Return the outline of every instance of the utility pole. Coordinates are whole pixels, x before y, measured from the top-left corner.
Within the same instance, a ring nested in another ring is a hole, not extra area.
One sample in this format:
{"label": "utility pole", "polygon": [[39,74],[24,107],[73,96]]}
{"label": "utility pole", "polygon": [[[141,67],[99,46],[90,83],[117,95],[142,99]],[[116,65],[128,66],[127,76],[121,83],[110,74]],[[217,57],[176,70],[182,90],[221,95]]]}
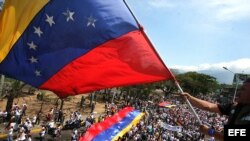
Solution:
{"label": "utility pole", "polygon": [[239,81],[239,77],[237,73],[235,73],[227,68],[228,67],[224,67],[222,68],[230,72],[234,75],[236,80],[235,79],[236,83],[235,90],[233,98],[233,102],[235,102],[235,99],[237,92]]}

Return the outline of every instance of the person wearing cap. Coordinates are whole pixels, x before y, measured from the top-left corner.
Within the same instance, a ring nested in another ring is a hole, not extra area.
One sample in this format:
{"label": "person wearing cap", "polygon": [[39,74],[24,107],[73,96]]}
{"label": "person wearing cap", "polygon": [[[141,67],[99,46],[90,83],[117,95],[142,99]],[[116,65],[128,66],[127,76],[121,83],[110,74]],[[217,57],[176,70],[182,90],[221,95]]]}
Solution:
{"label": "person wearing cap", "polygon": [[[217,104],[202,100],[192,96],[188,93],[184,92],[181,96],[188,99],[192,105],[200,109],[205,110],[211,112],[218,113],[221,115],[225,115],[229,116],[227,125],[250,125],[250,78],[248,78],[243,84],[241,88],[238,92],[238,97],[236,101],[237,102],[226,104]],[[223,133],[214,130],[205,125],[201,125],[200,130],[204,133],[214,137],[215,138],[220,140],[224,140]]]}

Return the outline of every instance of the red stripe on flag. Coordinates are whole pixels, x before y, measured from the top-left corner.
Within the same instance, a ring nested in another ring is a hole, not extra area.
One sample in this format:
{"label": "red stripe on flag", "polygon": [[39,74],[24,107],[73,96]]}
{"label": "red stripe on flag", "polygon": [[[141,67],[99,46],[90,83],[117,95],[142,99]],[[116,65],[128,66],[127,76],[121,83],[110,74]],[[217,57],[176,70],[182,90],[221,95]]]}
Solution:
{"label": "red stripe on flag", "polygon": [[95,138],[98,134],[108,129],[108,128],[122,120],[126,115],[127,117],[127,114],[134,110],[132,107],[127,107],[123,109],[119,111],[119,112],[112,116],[107,118],[102,122],[92,125],[87,131],[84,135],[85,136],[81,137],[80,141],[90,141]]}
{"label": "red stripe on flag", "polygon": [[162,62],[158,55],[150,44],[145,37],[145,35],[139,31],[133,31],[121,37],[107,42],[92,50],[86,54],[78,58],[63,68],[46,82],[39,88],[51,90],[56,93],[60,97],[66,97],[70,95],[75,95],[81,93],[85,93],[97,90],[121,86],[125,86],[135,84],[147,83],[151,82],[164,80],[168,79],[173,78],[172,74],[168,69]]}
{"label": "red stripe on flag", "polygon": [[171,105],[171,102],[164,101],[164,102],[159,103],[159,106],[164,106],[162,107],[166,106]]}

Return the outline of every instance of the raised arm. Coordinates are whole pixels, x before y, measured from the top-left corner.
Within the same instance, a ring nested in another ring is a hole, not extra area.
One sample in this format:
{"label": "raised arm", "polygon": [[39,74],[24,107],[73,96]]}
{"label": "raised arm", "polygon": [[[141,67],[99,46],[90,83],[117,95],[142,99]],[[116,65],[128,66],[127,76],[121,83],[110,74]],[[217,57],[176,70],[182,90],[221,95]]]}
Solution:
{"label": "raised arm", "polygon": [[200,109],[205,110],[207,111],[221,114],[220,110],[219,109],[217,104],[213,103],[203,100],[202,100],[190,95],[190,94],[185,92],[181,95],[184,97],[188,99],[192,105]]}

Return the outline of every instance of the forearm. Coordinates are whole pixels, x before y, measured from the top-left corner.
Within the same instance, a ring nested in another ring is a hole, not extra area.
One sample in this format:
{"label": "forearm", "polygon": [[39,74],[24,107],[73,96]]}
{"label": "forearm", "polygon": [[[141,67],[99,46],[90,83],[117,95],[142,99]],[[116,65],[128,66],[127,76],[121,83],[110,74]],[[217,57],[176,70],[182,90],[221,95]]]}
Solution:
{"label": "forearm", "polygon": [[193,106],[194,106],[200,109],[212,112],[216,112],[212,110],[212,106],[216,106],[215,105],[214,103],[210,103],[210,102],[199,99],[190,95],[188,98],[187,96],[187,98]]}

